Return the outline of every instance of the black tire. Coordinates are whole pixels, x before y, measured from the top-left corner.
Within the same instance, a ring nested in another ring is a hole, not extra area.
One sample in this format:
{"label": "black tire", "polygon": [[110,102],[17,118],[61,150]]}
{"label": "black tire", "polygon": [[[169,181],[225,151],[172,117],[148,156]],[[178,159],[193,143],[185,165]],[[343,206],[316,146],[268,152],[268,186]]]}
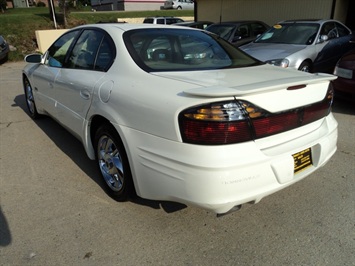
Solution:
{"label": "black tire", "polygon": [[8,61],[8,54],[6,54],[6,56],[2,59],[0,60],[0,64],[2,64]]}
{"label": "black tire", "polygon": [[108,194],[114,199],[118,201],[125,201],[135,196],[135,191],[130,168],[125,149],[119,136],[115,129],[110,124],[104,124],[98,128],[95,135],[94,144],[96,156],[96,162],[100,172],[105,182]]}
{"label": "black tire", "polygon": [[305,72],[312,73],[312,66],[310,62],[306,61],[304,61],[304,63],[303,61],[298,69],[299,70]]}
{"label": "black tire", "polygon": [[31,85],[28,79],[24,77],[23,82],[24,90],[26,101],[27,108],[30,116],[32,119],[36,119],[40,117],[40,115],[38,114],[36,106],[35,101],[33,94],[33,90]]}

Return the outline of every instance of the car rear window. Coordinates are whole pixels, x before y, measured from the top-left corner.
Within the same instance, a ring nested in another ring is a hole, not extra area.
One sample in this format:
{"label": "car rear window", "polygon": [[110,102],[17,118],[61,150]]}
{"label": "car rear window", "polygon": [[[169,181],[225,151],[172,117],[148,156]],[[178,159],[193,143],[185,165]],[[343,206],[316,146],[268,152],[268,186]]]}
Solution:
{"label": "car rear window", "polygon": [[203,31],[179,29],[158,28],[156,29],[133,30],[125,32],[124,36],[124,40],[128,50],[134,61],[143,69],[149,72],[160,71],[174,71],[195,70],[210,69],[233,68],[252,66],[258,65],[262,63],[251,57],[217,36]]}

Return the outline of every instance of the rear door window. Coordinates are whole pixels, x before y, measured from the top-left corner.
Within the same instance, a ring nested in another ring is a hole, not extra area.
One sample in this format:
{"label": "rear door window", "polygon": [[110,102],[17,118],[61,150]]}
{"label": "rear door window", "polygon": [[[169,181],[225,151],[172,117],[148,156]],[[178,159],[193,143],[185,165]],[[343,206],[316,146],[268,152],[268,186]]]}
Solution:
{"label": "rear door window", "polygon": [[82,32],[71,52],[68,62],[68,67],[70,68],[91,70],[106,71],[111,65],[115,57],[115,50],[113,42],[111,38],[104,31],[92,29],[89,29]]}
{"label": "rear door window", "polygon": [[336,23],[336,25],[339,37],[341,37],[346,36],[350,34],[350,31],[342,25],[338,23]]}

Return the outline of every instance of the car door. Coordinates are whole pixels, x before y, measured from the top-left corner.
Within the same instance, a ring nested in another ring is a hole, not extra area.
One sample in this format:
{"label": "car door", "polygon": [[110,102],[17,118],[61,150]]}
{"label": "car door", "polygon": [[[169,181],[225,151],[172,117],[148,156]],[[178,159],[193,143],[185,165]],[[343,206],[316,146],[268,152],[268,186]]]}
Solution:
{"label": "car door", "polygon": [[[333,69],[336,63],[343,53],[347,50],[346,48],[349,44],[350,37],[350,32],[344,27],[340,28],[341,25],[333,21],[323,24],[320,32],[320,36],[316,45],[316,49],[318,54],[314,62],[314,71],[321,72],[331,72]],[[326,36],[327,40],[324,40],[324,36]],[[337,30],[339,26],[340,31]],[[347,31],[349,34],[346,34]],[[341,33],[339,36],[339,32]]]}
{"label": "car door", "polygon": [[49,114],[54,117],[56,117],[56,102],[55,91],[54,86],[56,78],[60,72],[64,64],[67,53],[72,44],[79,32],[80,31],[73,31],[63,35],[57,40],[52,44],[44,56],[45,59],[43,64],[40,64],[36,70],[32,75],[34,83],[34,89],[36,92],[38,107],[44,110]]}
{"label": "car door", "polygon": [[88,29],[83,31],[73,47],[67,60],[66,65],[57,76],[55,82],[55,87],[57,103],[57,116],[59,121],[74,134],[79,137],[82,136],[83,124],[92,101],[94,90],[99,88],[103,82],[103,78],[107,70],[111,66],[115,56],[113,41],[105,32],[95,29]]}
{"label": "car door", "polygon": [[340,57],[344,55],[344,53],[345,53],[353,48],[354,48],[354,46],[350,41],[353,37],[352,32],[343,25],[337,22],[335,22],[336,30],[337,28],[338,38],[340,48],[337,52],[337,58],[340,59]]}

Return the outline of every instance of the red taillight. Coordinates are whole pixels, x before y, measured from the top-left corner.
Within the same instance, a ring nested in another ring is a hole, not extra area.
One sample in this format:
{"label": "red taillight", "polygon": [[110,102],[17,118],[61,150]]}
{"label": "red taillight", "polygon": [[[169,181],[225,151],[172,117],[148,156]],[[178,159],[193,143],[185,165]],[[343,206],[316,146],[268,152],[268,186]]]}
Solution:
{"label": "red taillight", "polygon": [[331,83],[330,85],[327,94],[323,101],[310,105],[278,113],[271,113],[248,102],[240,100],[236,100],[228,102],[221,102],[195,107],[182,112],[179,117],[180,129],[183,141],[187,143],[209,145],[216,145],[238,143],[257,139],[273,135],[303,126],[320,119],[328,115],[332,104],[333,96],[333,89]]}
{"label": "red taillight", "polygon": [[324,100],[318,103],[305,107],[303,119],[303,123],[304,125],[310,123],[328,115],[330,113],[332,104],[333,103],[334,93],[333,84],[331,83],[330,82],[327,94]]}
{"label": "red taillight", "polygon": [[237,143],[252,140],[251,127],[250,129],[248,118],[245,114],[246,114],[239,102],[235,101],[229,102],[219,102],[196,107],[186,110],[180,114],[179,121],[183,141],[189,143],[211,145],[215,145]]}
{"label": "red taillight", "polygon": [[217,145],[224,144],[237,143],[247,141],[252,139],[249,125],[248,125],[247,121],[229,122],[216,122],[196,121],[188,119],[182,119],[180,125],[184,142],[198,144]]}
{"label": "red taillight", "polygon": [[308,107],[305,108],[303,118],[303,123],[304,125],[315,121],[324,117],[329,113],[329,106],[327,103],[323,102],[319,103],[321,104],[312,105]]}
{"label": "red taillight", "polygon": [[255,136],[256,138],[260,138],[272,135],[286,131],[295,128],[299,125],[299,117],[297,112],[290,112],[288,113],[283,113],[271,116],[258,118],[252,120],[252,122],[254,126],[255,132]]}

